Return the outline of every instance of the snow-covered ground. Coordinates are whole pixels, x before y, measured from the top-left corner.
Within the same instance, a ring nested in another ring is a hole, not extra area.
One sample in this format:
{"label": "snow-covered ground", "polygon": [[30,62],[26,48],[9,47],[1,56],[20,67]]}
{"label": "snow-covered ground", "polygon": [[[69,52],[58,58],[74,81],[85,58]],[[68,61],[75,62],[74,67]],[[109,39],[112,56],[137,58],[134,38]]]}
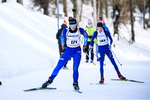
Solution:
{"label": "snow-covered ground", "polygon": [[[79,84],[80,88],[83,93],[81,94],[73,92],[72,81],[73,83],[72,74],[72,60],[68,62],[67,66],[70,68],[67,70],[62,69],[50,87],[56,87],[58,90],[49,90],[29,92],[24,92],[23,90],[28,88],[39,87],[47,80],[56,65],[59,58],[58,48],[57,43],[56,37],[57,27],[57,19],[43,15],[39,13],[30,11],[21,5],[14,2],[0,4],[0,80],[4,84],[0,88],[0,99],[3,100],[45,100],[49,99],[54,100],[108,100],[144,100],[149,100],[150,98],[150,60],[150,45],[149,47],[150,39],[150,30],[146,31],[141,28],[137,23],[135,27],[136,35],[136,43],[130,45],[125,39],[121,39],[120,42],[117,42],[116,48],[112,48],[112,49],[119,60],[122,64],[120,67],[116,59],[116,61],[122,74],[129,79],[139,80],[145,82],[143,83],[123,82],[111,81],[112,78],[118,78],[116,73],[113,67],[107,57],[105,62],[106,66],[104,66],[105,72],[105,85],[90,85],[90,83],[94,83],[99,82],[99,62],[97,62],[95,58],[96,67],[91,63],[85,63],[85,54],[83,54],[79,70]],[[127,31],[123,27],[122,32]]]}

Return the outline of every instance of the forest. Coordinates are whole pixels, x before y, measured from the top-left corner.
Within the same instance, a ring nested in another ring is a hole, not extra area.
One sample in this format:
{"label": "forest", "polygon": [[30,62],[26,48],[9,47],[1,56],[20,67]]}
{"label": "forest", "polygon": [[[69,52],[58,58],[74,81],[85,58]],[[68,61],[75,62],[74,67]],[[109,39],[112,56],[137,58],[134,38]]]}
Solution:
{"label": "forest", "polygon": [[[59,13],[59,17],[61,18],[65,17],[69,17],[68,14],[68,1],[71,1],[73,5],[73,9],[76,9],[76,11],[75,15],[78,22],[79,23],[81,22],[81,18],[83,10],[83,5],[91,5],[93,8],[92,17],[93,15],[94,26],[98,21],[101,16],[102,17],[108,18],[109,16],[107,15],[111,14],[110,15],[113,20],[113,31],[114,29],[113,35],[116,34],[120,35],[119,34],[119,30],[118,29],[120,26],[122,24],[126,26],[126,24],[130,24],[131,26],[131,31],[130,29],[131,35],[131,40],[128,42],[132,43],[135,42],[134,22],[136,18],[140,19],[142,23],[141,27],[143,27],[143,29],[147,29],[150,28],[150,0],[32,0],[33,4],[33,7],[31,7],[32,9],[36,8],[37,11],[41,11],[44,14],[48,16],[57,17],[57,3],[63,5],[63,14]],[[17,0],[17,2],[23,5],[23,0]],[[136,10],[137,8],[140,12],[140,14],[136,15]],[[2,2],[7,2],[7,0],[2,0]],[[118,39],[119,41],[119,36]],[[147,18],[146,16],[147,14]]]}

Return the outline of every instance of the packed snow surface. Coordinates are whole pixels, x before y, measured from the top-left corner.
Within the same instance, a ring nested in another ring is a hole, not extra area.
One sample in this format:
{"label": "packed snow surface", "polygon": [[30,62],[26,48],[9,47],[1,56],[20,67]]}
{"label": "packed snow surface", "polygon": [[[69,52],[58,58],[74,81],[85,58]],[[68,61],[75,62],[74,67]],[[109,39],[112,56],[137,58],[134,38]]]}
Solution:
{"label": "packed snow surface", "polygon": [[[139,83],[120,81],[111,81],[111,79],[116,79],[118,77],[112,65],[107,57],[105,57],[104,75],[105,85],[90,85],[90,83],[98,83],[100,79],[99,64],[96,60],[96,56],[94,62],[96,63],[96,67],[91,63],[85,63],[85,55],[86,54],[82,53],[82,58],[81,63],[79,69],[79,82],[80,90],[84,93],[80,94],[73,91],[72,67],[73,63],[72,59],[67,63],[68,70],[61,70],[58,75],[53,82],[49,87],[56,87],[56,90],[48,90],[29,92],[24,92],[23,90],[36,87],[40,87],[48,78],[51,74],[57,63],[59,59],[58,47],[56,38],[57,26],[57,19],[43,15],[40,13],[34,12],[17,3],[13,2],[6,3],[1,3],[0,6],[0,80],[4,84],[0,86],[0,99],[3,100],[61,100],[130,100],[150,100],[150,45],[149,47],[150,40],[150,30],[144,31],[137,22],[135,27],[136,37],[136,41],[134,44],[130,44],[123,38],[117,43],[115,48],[112,48],[113,51],[122,65],[121,67],[117,60],[115,57],[114,57],[123,76],[129,79],[139,80],[145,83]],[[126,32],[126,28],[122,28],[122,32]]]}

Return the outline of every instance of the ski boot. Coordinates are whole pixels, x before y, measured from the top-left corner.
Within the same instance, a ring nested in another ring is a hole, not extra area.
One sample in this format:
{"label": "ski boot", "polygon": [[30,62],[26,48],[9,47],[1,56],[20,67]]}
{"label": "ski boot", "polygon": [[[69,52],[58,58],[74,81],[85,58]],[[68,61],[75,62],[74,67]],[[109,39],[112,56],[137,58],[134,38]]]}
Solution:
{"label": "ski boot", "polygon": [[75,90],[79,90],[78,82],[73,82],[74,91]]}
{"label": "ski boot", "polygon": [[68,69],[68,67],[64,66],[63,69]]}
{"label": "ski boot", "polygon": [[96,60],[99,61],[99,59]]}
{"label": "ski boot", "polygon": [[87,63],[88,63],[88,60],[84,61]]}
{"label": "ski boot", "polygon": [[42,88],[47,88],[47,86],[51,84],[53,81],[53,79],[49,77],[48,82],[47,80],[44,84],[43,82]]}
{"label": "ski boot", "polygon": [[118,76],[121,80],[125,80],[126,78],[127,77],[123,77],[119,71]]}
{"label": "ski boot", "polygon": [[101,77],[101,80],[99,82],[100,84],[104,84],[104,77]]}

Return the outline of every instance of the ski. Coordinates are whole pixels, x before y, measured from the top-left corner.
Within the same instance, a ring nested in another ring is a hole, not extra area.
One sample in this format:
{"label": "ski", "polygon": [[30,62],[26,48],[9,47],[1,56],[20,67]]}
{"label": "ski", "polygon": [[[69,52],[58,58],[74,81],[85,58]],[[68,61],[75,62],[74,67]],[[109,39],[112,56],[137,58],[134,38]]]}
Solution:
{"label": "ski", "polygon": [[78,90],[73,90],[73,91],[78,93],[82,93],[82,91]]}
{"label": "ski", "polygon": [[56,90],[56,88],[44,88],[40,87],[38,88],[34,88],[23,90],[25,92],[38,90]]}
{"label": "ski", "polygon": [[139,83],[143,83],[145,82],[135,80],[125,79],[126,80],[118,79],[110,79],[113,81],[123,81],[134,82]]}

